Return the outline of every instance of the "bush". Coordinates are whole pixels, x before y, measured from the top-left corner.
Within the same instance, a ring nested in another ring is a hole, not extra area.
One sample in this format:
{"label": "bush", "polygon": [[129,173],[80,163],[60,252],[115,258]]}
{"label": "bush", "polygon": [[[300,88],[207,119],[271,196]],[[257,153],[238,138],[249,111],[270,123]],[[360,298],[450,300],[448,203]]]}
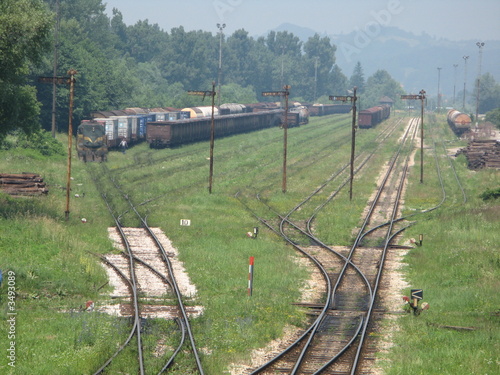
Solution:
{"label": "bush", "polygon": [[500,188],[496,188],[498,189],[489,189],[482,193],[479,197],[484,201],[496,199],[500,198]]}
{"label": "bush", "polygon": [[496,125],[496,127],[500,129],[500,108],[496,108],[498,109],[495,109],[486,113],[486,118],[485,116],[486,121],[489,121]]}
{"label": "bush", "polygon": [[65,148],[59,141],[53,138],[50,133],[44,130],[39,130],[28,135],[22,132],[7,139],[2,143],[1,148],[7,150],[16,148],[37,150],[42,155],[46,156],[65,155]]}

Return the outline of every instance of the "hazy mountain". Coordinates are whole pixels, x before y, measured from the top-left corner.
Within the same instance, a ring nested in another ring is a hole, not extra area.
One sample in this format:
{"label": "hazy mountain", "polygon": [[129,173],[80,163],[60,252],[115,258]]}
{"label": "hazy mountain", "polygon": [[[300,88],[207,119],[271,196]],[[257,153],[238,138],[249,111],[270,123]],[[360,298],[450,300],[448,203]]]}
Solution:
{"label": "hazy mountain", "polygon": [[[474,40],[466,41],[453,41],[437,38],[424,33],[419,36],[394,27],[376,27],[371,30],[357,30],[348,34],[336,35],[328,35],[337,47],[336,62],[348,78],[352,75],[355,64],[360,60],[366,79],[378,69],[386,69],[393,78],[402,83],[407,92],[417,92],[424,88],[430,95],[436,95],[438,87],[438,67],[442,67],[439,82],[441,94],[451,103],[453,99],[454,85],[457,98],[462,96],[464,82],[464,61],[463,56],[470,56],[467,62],[467,91],[472,91],[478,71],[479,49]],[[500,83],[500,41],[484,41],[481,74],[488,72],[493,75],[496,81]],[[274,31],[288,31],[305,41],[316,33],[314,30],[290,24],[281,24]],[[322,37],[327,34],[319,33]],[[454,64],[458,65],[455,69]]]}

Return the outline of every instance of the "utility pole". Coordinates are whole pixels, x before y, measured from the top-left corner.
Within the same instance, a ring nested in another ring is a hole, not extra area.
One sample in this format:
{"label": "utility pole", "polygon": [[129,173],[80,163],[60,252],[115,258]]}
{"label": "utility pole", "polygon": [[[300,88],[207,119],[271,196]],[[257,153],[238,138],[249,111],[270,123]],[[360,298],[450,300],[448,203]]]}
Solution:
{"label": "utility pole", "polygon": [[73,109],[74,89],[74,85],[76,81],[74,77],[77,73],[77,71],[72,69],[67,72],[70,77],[59,77],[55,76],[51,77],[39,77],[37,81],[41,83],[64,84],[70,84],[69,105],[69,112],[68,135],[68,155],[67,176],[66,199],[66,209],[65,214],[66,220],[69,220],[70,207],[71,171],[71,163],[72,141],[72,127]]}
{"label": "utility pole", "polygon": [[464,80],[463,99],[463,104],[462,109],[464,113],[465,111],[465,107],[466,89],[467,69],[467,61],[469,58],[469,56],[463,56],[464,62]]}
{"label": "utility pole", "polygon": [[486,43],[482,42],[477,42],[476,44],[479,48],[479,54],[478,69],[477,86],[476,107],[476,114],[475,118],[476,124],[476,129],[478,126],[479,107],[480,89],[480,80],[481,76],[482,60],[482,49]]}
{"label": "utility pole", "polygon": [[66,201],[66,210],[65,212],[66,220],[69,220],[70,208],[70,198],[71,180],[72,142],[73,133],[72,130],[72,126],[74,94],[74,85],[76,81],[74,77],[78,72],[75,70],[70,70],[66,73],[70,76],[69,80],[70,88],[69,111],[68,139],[68,161],[67,178]]}
{"label": "utility pole", "polygon": [[211,120],[210,143],[210,156],[209,177],[209,193],[212,194],[213,167],[214,163],[214,148],[215,130],[214,121],[215,99],[216,94],[215,89],[215,82],[212,82],[212,91],[188,91],[189,96],[190,95],[203,96],[203,100],[208,95],[212,97],[212,107]]}
{"label": "utility pole", "polygon": [[440,113],[441,109],[441,103],[440,86],[440,79],[441,67],[439,67],[437,68],[438,72],[438,84],[437,101],[437,112]]}
{"label": "utility pole", "polygon": [[318,63],[319,57],[315,57],[315,71],[314,88],[314,103],[316,103],[317,97],[317,75]]}
{"label": "utility pole", "polygon": [[421,100],[421,124],[420,122],[421,130],[421,164],[420,183],[423,183],[423,155],[424,133],[424,101],[426,98],[426,94],[425,90],[422,89],[419,93],[419,95],[401,95],[401,99],[414,100],[418,99]]}
{"label": "utility pole", "polygon": [[458,64],[453,64],[454,70],[454,81],[453,98],[453,107],[455,107],[456,89],[457,71]]}
{"label": "utility pole", "polygon": [[[54,47],[54,58],[53,73],[53,77],[57,76],[58,55],[59,23],[60,25],[59,14],[59,0],[56,0],[56,22],[55,26]],[[53,95],[52,102],[52,137],[55,138],[57,129],[56,120],[56,87],[57,83],[54,79],[53,83],[52,94]]]}
{"label": "utility pole", "polygon": [[352,135],[350,165],[350,184],[349,197],[352,202],[353,188],[354,167],[355,149],[355,145],[356,123],[356,112],[357,114],[356,105],[357,98],[356,93],[357,89],[356,85],[353,89],[353,95],[347,96],[329,96],[329,100],[346,102],[349,101],[352,103],[352,129],[351,133]]}
{"label": "utility pole", "polygon": [[222,46],[223,30],[226,26],[226,24],[222,24],[217,23],[217,27],[219,30],[219,43],[219,57],[218,78],[218,105],[220,108],[221,102],[221,85],[222,65]]}
{"label": "utility pole", "polygon": [[283,46],[280,47],[281,49],[282,54],[281,59],[281,72],[280,87],[282,88],[284,85],[284,56],[286,48]]}
{"label": "utility pole", "polygon": [[283,87],[283,91],[278,91],[262,92],[262,96],[279,96],[285,98],[285,108],[283,130],[284,128],[284,138],[283,159],[283,165],[282,188],[282,192],[286,194],[287,186],[287,141],[288,119],[288,99],[290,92],[291,86],[285,85]]}

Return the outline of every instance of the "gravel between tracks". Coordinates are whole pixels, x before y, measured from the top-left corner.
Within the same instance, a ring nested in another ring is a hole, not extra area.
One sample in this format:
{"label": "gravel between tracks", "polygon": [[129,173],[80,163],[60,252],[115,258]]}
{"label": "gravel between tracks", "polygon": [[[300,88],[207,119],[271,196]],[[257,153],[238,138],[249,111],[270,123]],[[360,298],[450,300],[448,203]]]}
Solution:
{"label": "gravel between tracks", "polygon": [[[144,297],[156,302],[150,305],[144,304],[141,313],[142,317],[160,317],[170,319],[177,315],[176,309],[171,306],[158,304],[168,291],[162,280],[151,272],[143,265],[138,264],[136,268],[136,276],[140,291]],[[134,255],[156,269],[164,275],[168,275],[168,271],[152,240],[143,228],[124,228],[132,251]],[[162,244],[172,264],[174,275],[182,295],[188,298],[195,298],[197,293],[196,286],[192,284],[183,264],[178,258],[178,251],[160,228],[151,228]],[[127,286],[114,270],[105,264],[104,268],[108,274],[109,282],[113,289],[110,295],[111,299],[128,300],[130,296]],[[99,306],[98,311],[120,316],[127,316],[131,314],[130,303],[115,303]],[[128,267],[128,258],[120,254],[107,254],[106,258],[130,278]],[[107,230],[115,248],[124,251],[124,247],[117,229],[113,227]],[[190,306],[187,313],[192,317],[202,313],[203,307]]]}
{"label": "gravel between tracks", "polygon": [[[376,326],[381,338],[376,345],[378,354],[374,368],[370,369],[372,375],[384,375],[381,364],[392,346],[392,337],[399,328],[397,323],[398,313],[403,312],[402,290],[409,287],[403,275],[404,259],[409,249],[393,249],[388,251],[384,267],[384,272],[379,293],[380,303],[379,307],[390,313],[384,315],[383,323],[377,321]],[[234,364],[230,366],[230,375],[237,375],[248,374],[250,368],[255,368],[266,362],[266,358],[272,358],[273,354],[280,352],[292,341],[299,336],[299,331],[294,327],[285,327],[282,337],[269,343],[265,348],[254,350],[251,355],[251,364]],[[318,302],[323,291],[324,280],[314,266],[305,259],[299,263],[309,268],[311,276],[303,289],[302,302]],[[381,169],[380,173],[376,180],[377,186],[380,185],[388,167],[384,165]],[[377,214],[373,221],[386,222],[388,217],[387,212],[383,214]],[[411,155],[409,163],[410,168],[415,163],[416,148]],[[399,212],[402,210],[407,184],[403,187],[402,201]],[[334,249],[342,253],[345,249],[333,246]],[[418,135],[414,141],[415,145],[420,143]],[[373,202],[375,192],[368,202]],[[363,215],[367,214],[368,204]]]}

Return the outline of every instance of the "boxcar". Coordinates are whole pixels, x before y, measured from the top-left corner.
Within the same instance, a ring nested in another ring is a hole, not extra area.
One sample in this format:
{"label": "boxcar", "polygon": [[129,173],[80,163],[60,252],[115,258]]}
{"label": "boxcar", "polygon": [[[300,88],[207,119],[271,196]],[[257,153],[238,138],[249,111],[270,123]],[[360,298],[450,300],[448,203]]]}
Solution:
{"label": "boxcar", "polygon": [[390,116],[390,105],[383,105],[377,106],[363,110],[358,112],[358,124],[359,128],[370,128],[375,126],[379,123],[386,119]]}
{"label": "boxcar", "polygon": [[118,120],[115,118],[96,118],[93,120],[101,123],[104,124],[108,147],[110,148],[117,147],[120,141],[118,135]]}
{"label": "boxcar", "polygon": [[[173,121],[165,121],[149,122],[147,126],[146,138],[151,148],[170,147],[200,141],[209,140],[211,131],[211,117],[184,119]],[[264,112],[235,114],[214,117],[214,129],[215,137],[220,137],[263,129],[279,125],[281,121],[282,110],[274,110]]]}
{"label": "boxcar", "polygon": [[334,114],[342,114],[351,112],[352,105],[348,104],[314,104],[309,106],[309,110],[310,116],[322,116]]}

